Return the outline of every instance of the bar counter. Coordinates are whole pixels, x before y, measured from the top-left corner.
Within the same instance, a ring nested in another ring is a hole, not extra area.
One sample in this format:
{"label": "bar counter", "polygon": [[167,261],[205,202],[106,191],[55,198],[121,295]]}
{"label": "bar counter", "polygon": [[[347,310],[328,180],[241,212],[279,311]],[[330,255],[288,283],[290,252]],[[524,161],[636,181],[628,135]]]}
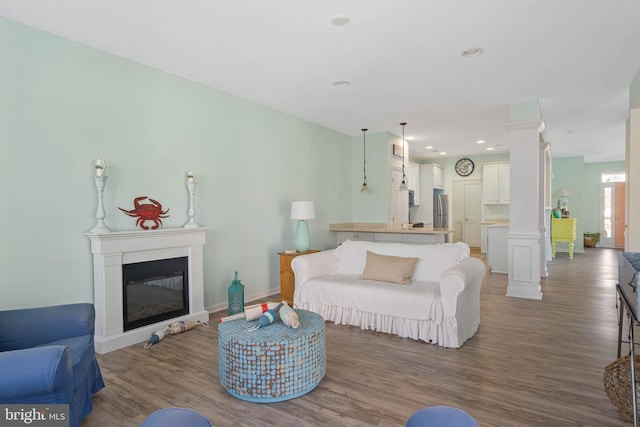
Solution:
{"label": "bar counter", "polygon": [[338,245],[345,240],[358,240],[423,244],[443,243],[452,241],[453,230],[445,228],[439,228],[435,229],[431,227],[420,228],[412,228],[390,227],[386,224],[372,223],[343,223],[339,224],[329,224],[329,230],[337,232]]}

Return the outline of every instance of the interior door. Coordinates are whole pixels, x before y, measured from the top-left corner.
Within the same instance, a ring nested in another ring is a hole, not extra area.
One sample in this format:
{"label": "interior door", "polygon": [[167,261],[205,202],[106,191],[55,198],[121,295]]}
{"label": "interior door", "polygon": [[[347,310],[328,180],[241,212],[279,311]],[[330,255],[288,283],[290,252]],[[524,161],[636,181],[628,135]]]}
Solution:
{"label": "interior door", "polygon": [[463,241],[463,226],[465,210],[464,208],[465,202],[464,189],[465,185],[465,181],[452,181],[452,193],[451,198],[452,208],[452,212],[453,242]]}
{"label": "interior door", "polygon": [[625,219],[624,212],[624,193],[625,189],[624,182],[603,182],[600,194],[600,247],[607,248],[624,247],[624,223]]}
{"label": "interior door", "polygon": [[614,204],[614,228],[615,230],[614,235],[615,247],[624,248],[625,244],[624,232],[625,230],[625,182],[616,182],[614,192],[615,203]]}
{"label": "interior door", "polygon": [[470,247],[479,248],[481,245],[481,232],[482,210],[481,208],[482,192],[481,184],[476,182],[466,182],[464,186],[464,213],[463,232],[464,240]]}
{"label": "interior door", "polygon": [[471,247],[481,247],[481,241],[482,201],[482,188],[480,180],[461,180],[452,182],[452,221],[454,236],[454,241],[461,241],[465,242]]}

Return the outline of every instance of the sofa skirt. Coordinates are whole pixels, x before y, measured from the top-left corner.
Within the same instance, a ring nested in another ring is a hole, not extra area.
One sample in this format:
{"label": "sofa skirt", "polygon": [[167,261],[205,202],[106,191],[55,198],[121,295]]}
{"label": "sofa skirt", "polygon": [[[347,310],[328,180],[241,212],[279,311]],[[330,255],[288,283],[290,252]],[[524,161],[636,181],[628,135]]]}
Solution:
{"label": "sofa skirt", "polygon": [[446,347],[459,348],[468,337],[460,337],[458,323],[455,318],[443,316],[440,322],[432,320],[419,320],[362,311],[350,308],[343,308],[331,305],[316,303],[303,302],[297,303],[296,307],[311,311],[320,315],[327,321],[331,321],[335,324],[357,326],[364,330],[372,330],[436,344]]}

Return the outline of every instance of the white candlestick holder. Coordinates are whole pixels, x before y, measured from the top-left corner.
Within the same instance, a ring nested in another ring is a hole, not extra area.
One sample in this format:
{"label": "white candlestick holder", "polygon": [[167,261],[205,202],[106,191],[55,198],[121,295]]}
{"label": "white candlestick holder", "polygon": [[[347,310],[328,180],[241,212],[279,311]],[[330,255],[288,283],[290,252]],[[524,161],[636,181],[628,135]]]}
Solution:
{"label": "white candlestick holder", "polygon": [[188,209],[189,221],[184,226],[184,228],[199,228],[200,226],[195,220],[195,214],[194,199],[195,187],[197,182],[193,176],[189,176],[186,182],[189,192],[189,211]]}
{"label": "white candlestick holder", "polygon": [[89,231],[92,233],[104,233],[111,232],[111,229],[107,227],[104,221],[105,215],[106,217],[103,202],[103,195],[105,183],[108,177],[109,176],[103,175],[94,176],[96,186],[98,193],[98,205],[96,215],[96,217],[98,220],[97,224]]}

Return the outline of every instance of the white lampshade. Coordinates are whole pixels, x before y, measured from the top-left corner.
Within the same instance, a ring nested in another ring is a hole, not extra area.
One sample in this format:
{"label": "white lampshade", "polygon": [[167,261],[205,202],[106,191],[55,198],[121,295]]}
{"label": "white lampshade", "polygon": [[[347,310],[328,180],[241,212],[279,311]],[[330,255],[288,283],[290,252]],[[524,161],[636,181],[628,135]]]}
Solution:
{"label": "white lampshade", "polygon": [[570,192],[563,187],[560,187],[554,192],[552,197],[571,197],[571,196]]}
{"label": "white lampshade", "polygon": [[291,208],[291,219],[298,220],[314,219],[315,215],[314,206],[312,201],[293,201]]}

